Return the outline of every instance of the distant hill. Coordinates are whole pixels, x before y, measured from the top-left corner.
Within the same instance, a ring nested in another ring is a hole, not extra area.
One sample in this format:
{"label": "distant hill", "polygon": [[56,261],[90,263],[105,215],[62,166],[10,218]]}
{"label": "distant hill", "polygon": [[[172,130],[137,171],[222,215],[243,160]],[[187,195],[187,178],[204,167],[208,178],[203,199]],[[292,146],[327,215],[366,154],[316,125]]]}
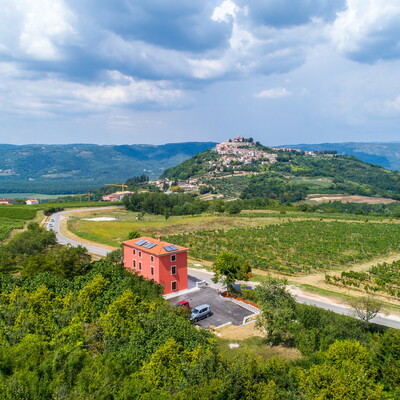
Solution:
{"label": "distant hill", "polygon": [[187,142],[185,143],[172,143],[161,145],[107,145],[83,144],[55,145],[18,145],[0,144],[0,192],[4,193],[9,192],[24,192],[53,194],[80,193],[93,189],[108,183],[124,182],[128,178],[146,173],[151,178],[156,178],[167,168],[179,164],[193,155],[215,146],[214,142]]}
{"label": "distant hill", "polygon": [[364,143],[350,142],[348,143],[332,143],[310,144],[301,144],[278,146],[279,147],[292,147],[307,151],[316,150],[335,150],[340,154],[352,155],[364,161],[376,164],[392,170],[400,170],[400,142],[386,143]]}
{"label": "distant hill", "polygon": [[292,146],[282,149],[266,147],[257,142],[253,143],[244,142],[236,143],[232,140],[218,145],[213,149],[207,150],[188,159],[181,164],[167,169],[162,176],[174,180],[191,180],[196,179],[198,184],[203,184],[203,194],[207,190],[215,194],[222,194],[228,197],[248,199],[261,197],[275,199],[285,202],[302,200],[309,194],[343,194],[369,196],[380,196],[400,200],[400,172],[388,170],[380,166],[363,161],[353,156],[335,154],[336,150],[323,146],[316,148],[310,145],[311,151],[293,150],[301,146]]}

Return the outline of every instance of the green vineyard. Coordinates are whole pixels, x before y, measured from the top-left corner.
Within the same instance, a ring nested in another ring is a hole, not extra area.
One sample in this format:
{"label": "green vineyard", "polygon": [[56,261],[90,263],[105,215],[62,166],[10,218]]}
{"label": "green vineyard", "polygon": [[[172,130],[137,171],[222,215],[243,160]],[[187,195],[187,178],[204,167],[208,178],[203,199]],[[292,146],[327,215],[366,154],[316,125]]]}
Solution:
{"label": "green vineyard", "polygon": [[400,298],[400,261],[397,261],[390,264],[384,263],[378,264],[367,271],[363,272],[358,272],[352,271],[342,272],[340,277],[338,276],[334,276],[326,275],[325,280],[326,283],[349,288],[358,288],[368,293],[381,293]]}
{"label": "green vineyard", "polygon": [[201,260],[213,261],[221,251],[228,251],[237,254],[250,263],[252,268],[281,271],[288,274],[309,273],[315,270],[328,270],[370,259],[376,256],[398,250],[400,245],[400,224],[380,223],[365,223],[329,221],[297,221],[256,228],[238,228],[226,230],[220,229],[216,230],[198,231],[185,234],[170,235],[165,240],[190,248],[190,257]]}
{"label": "green vineyard", "polygon": [[4,241],[10,234],[10,232],[14,229],[19,229],[24,227],[25,223],[25,221],[21,220],[16,220],[0,218],[0,242]]}

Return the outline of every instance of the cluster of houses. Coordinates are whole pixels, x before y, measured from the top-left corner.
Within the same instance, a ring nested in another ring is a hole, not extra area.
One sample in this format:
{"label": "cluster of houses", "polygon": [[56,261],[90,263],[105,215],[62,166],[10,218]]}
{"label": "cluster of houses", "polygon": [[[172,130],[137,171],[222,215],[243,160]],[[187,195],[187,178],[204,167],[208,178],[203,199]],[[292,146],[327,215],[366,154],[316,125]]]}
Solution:
{"label": "cluster of houses", "polygon": [[247,164],[251,164],[255,162],[260,162],[261,164],[276,163],[277,154],[264,151],[257,148],[254,142],[239,136],[216,145],[213,149],[215,151],[220,155],[220,161],[215,163],[212,165],[218,168],[223,168],[223,166],[229,166],[235,169],[240,169],[240,165]]}
{"label": "cluster of houses", "polygon": [[102,197],[101,201],[108,202],[110,202],[121,201],[125,195],[130,195],[134,193],[131,191],[117,191],[117,192],[106,195]]}
{"label": "cluster of houses", "polygon": [[[0,199],[0,205],[11,205],[13,204],[13,200],[12,199],[8,199],[2,198],[4,199]],[[39,200],[37,199],[27,199],[24,203],[28,205],[39,204]]]}

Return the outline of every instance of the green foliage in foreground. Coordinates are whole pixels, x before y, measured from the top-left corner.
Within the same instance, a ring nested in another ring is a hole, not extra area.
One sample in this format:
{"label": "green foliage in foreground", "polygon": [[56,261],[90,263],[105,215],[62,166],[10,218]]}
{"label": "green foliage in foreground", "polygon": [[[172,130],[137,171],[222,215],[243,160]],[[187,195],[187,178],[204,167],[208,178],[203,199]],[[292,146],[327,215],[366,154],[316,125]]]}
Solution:
{"label": "green foliage in foreground", "polygon": [[[197,330],[176,307],[169,306],[160,296],[161,287],[140,277],[125,271],[123,267],[106,260],[93,263],[87,273],[71,279],[62,278],[47,272],[24,278],[2,275],[0,282],[0,399],[8,399],[133,399],[226,400],[252,399],[256,400],[367,399],[383,400],[387,394],[394,399],[399,386],[400,354],[399,348],[400,332],[377,330],[372,325],[369,331],[356,320],[312,307],[294,305],[294,315],[289,326],[275,323],[276,340],[297,346],[307,356],[296,362],[289,362],[274,357],[265,361],[244,351],[236,356],[226,357],[218,348],[215,336],[205,330]],[[264,293],[264,302],[272,301],[278,290],[271,295]],[[290,334],[285,336],[279,335],[280,328]]]}
{"label": "green foliage in foreground", "polygon": [[[306,357],[294,364],[276,358],[265,361],[244,352],[236,357],[227,357],[218,349],[216,337],[206,330],[194,328],[180,308],[172,307],[161,297],[162,287],[125,270],[120,262],[121,252],[115,252],[102,261],[90,263],[81,248],[58,247],[53,244],[54,234],[31,224],[28,229],[10,242],[9,247],[3,246],[24,268],[19,276],[4,272],[0,276],[0,399],[128,399],[231,400],[252,399],[257,400],[354,399],[383,399],[386,394],[395,395],[399,384],[400,354],[399,348],[400,334],[361,325],[359,321],[307,306],[295,305],[279,285],[270,293],[265,285],[256,290],[262,303],[275,301],[276,310],[267,316],[273,329],[273,341],[297,346]],[[293,311],[286,320],[279,313],[285,303]],[[341,397],[331,397],[335,392]]]}
{"label": "green foliage in foreground", "polygon": [[387,223],[364,223],[313,221],[298,221],[277,225],[270,225],[258,228],[241,228],[226,230],[221,229],[217,230],[201,231],[169,236],[165,240],[190,248],[190,255],[194,258],[213,261],[220,252],[226,251],[238,254],[243,260],[250,263],[251,268],[269,269],[283,271],[289,273],[308,272],[314,269],[329,269],[350,263],[372,258],[378,255],[398,250],[400,245],[400,225]]}

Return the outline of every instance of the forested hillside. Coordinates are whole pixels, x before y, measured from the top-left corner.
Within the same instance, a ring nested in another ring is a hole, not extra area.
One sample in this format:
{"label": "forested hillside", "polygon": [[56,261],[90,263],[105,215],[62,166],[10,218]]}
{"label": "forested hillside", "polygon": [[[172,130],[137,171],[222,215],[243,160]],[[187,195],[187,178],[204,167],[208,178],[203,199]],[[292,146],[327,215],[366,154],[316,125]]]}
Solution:
{"label": "forested hillside", "polygon": [[307,151],[314,150],[336,150],[340,154],[352,155],[364,161],[376,164],[389,169],[400,170],[400,143],[367,143],[352,142],[348,143],[333,143],[311,144],[297,144],[288,146],[288,144],[282,147],[293,147],[298,149]]}
{"label": "forested hillside", "polygon": [[162,145],[121,145],[117,146],[109,145],[78,144],[64,145],[24,145],[20,146],[8,145],[0,145],[0,182],[1,192],[27,192],[52,194],[81,193],[108,183],[122,182],[130,178],[144,173],[152,178],[156,178],[168,167],[179,164],[186,159],[215,145],[211,142],[190,142],[186,143],[173,143]]}
{"label": "forested hillside", "polygon": [[[163,175],[169,179],[182,180],[193,178],[197,178],[215,192],[230,197],[239,197],[246,199],[261,197],[276,199],[285,202],[303,200],[307,194],[319,193],[332,194],[344,194],[370,196],[380,196],[395,199],[400,199],[400,172],[388,170],[380,166],[362,161],[353,156],[319,153],[308,154],[301,151],[275,151],[276,157],[276,162],[264,163],[257,161],[238,165],[238,161],[234,161],[221,167],[220,155],[212,150],[207,150],[185,161],[181,164],[166,170]],[[263,148],[260,144],[254,149]]]}

